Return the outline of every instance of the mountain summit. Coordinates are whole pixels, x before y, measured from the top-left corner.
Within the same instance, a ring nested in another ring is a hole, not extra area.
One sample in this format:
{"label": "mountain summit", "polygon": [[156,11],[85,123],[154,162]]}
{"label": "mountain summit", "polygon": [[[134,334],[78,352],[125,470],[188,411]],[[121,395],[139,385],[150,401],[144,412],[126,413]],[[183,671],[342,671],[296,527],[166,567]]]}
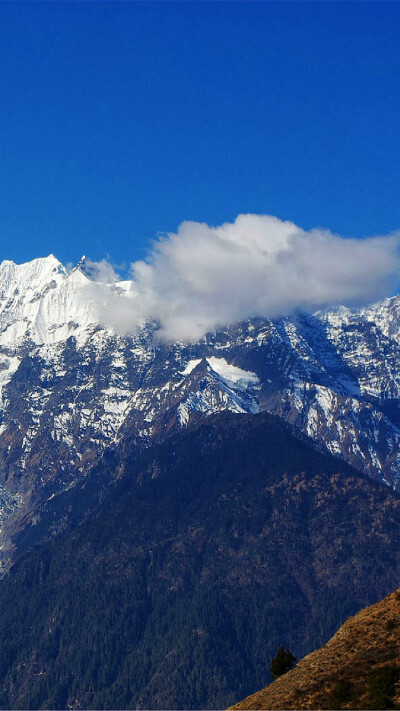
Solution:
{"label": "mountain summit", "polygon": [[69,272],[52,254],[45,258],[36,259],[28,263],[19,265],[6,261],[0,264],[0,346],[16,349],[26,348],[29,343],[39,345],[65,341],[70,335],[80,332],[96,322],[95,312],[89,296],[84,294],[84,289],[87,284],[87,279],[78,267]]}

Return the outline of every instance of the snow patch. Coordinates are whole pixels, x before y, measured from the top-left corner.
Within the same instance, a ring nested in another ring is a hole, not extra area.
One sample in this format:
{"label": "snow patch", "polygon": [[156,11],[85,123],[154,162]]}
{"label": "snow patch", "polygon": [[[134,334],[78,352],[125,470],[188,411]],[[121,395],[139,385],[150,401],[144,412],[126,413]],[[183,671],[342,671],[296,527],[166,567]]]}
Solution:
{"label": "snow patch", "polygon": [[245,387],[257,386],[259,383],[259,378],[254,372],[242,370],[241,368],[230,364],[223,358],[219,358],[212,356],[206,359],[212,369],[226,381],[233,386]]}
{"label": "snow patch", "polygon": [[184,370],[179,372],[183,375],[187,375],[191,373],[197,365],[201,362],[201,358],[197,359],[193,359],[188,362]]}

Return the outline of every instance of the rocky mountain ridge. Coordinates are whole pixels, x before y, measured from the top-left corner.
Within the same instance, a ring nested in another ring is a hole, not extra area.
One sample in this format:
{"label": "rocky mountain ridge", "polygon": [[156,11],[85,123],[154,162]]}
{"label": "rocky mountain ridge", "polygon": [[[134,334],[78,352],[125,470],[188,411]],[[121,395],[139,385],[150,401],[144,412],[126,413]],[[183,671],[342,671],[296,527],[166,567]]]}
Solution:
{"label": "rocky mountain ridge", "polygon": [[338,308],[312,315],[301,313],[275,321],[259,318],[221,328],[194,343],[164,343],[158,340],[156,323],[132,323],[132,335],[120,335],[107,321],[107,297],[123,308],[135,295],[134,282],[96,283],[84,259],[70,272],[53,255],[20,266],[7,261],[0,265],[0,516],[3,538],[3,557],[8,559],[11,534],[22,525],[36,524],[43,503],[81,481],[108,449],[115,449],[127,431],[139,448],[177,428],[185,428],[192,419],[227,410],[238,413],[272,412],[283,418],[321,446],[377,480],[397,488],[400,468],[400,296],[376,305],[359,309]]}

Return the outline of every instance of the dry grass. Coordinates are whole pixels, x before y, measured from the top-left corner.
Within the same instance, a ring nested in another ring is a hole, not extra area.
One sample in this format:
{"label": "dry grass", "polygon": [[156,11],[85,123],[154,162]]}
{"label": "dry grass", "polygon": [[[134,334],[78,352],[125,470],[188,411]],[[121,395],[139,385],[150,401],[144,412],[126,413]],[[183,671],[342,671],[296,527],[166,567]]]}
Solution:
{"label": "dry grass", "polygon": [[337,709],[400,708],[400,590],[389,595],[381,601],[363,610],[353,617],[348,619],[329,642],[325,646],[302,659],[294,669],[278,679],[272,684],[235,705],[232,709]]}

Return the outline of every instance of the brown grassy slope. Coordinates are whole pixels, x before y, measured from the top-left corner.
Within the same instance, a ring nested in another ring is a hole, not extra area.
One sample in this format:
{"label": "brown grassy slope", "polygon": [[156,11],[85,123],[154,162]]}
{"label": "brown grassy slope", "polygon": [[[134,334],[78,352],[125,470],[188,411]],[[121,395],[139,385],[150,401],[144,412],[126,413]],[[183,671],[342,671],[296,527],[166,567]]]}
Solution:
{"label": "brown grassy slope", "polygon": [[373,605],[366,608],[347,620],[326,645],[303,658],[294,669],[279,678],[273,683],[235,705],[231,709],[367,709],[400,708],[400,589]]}

